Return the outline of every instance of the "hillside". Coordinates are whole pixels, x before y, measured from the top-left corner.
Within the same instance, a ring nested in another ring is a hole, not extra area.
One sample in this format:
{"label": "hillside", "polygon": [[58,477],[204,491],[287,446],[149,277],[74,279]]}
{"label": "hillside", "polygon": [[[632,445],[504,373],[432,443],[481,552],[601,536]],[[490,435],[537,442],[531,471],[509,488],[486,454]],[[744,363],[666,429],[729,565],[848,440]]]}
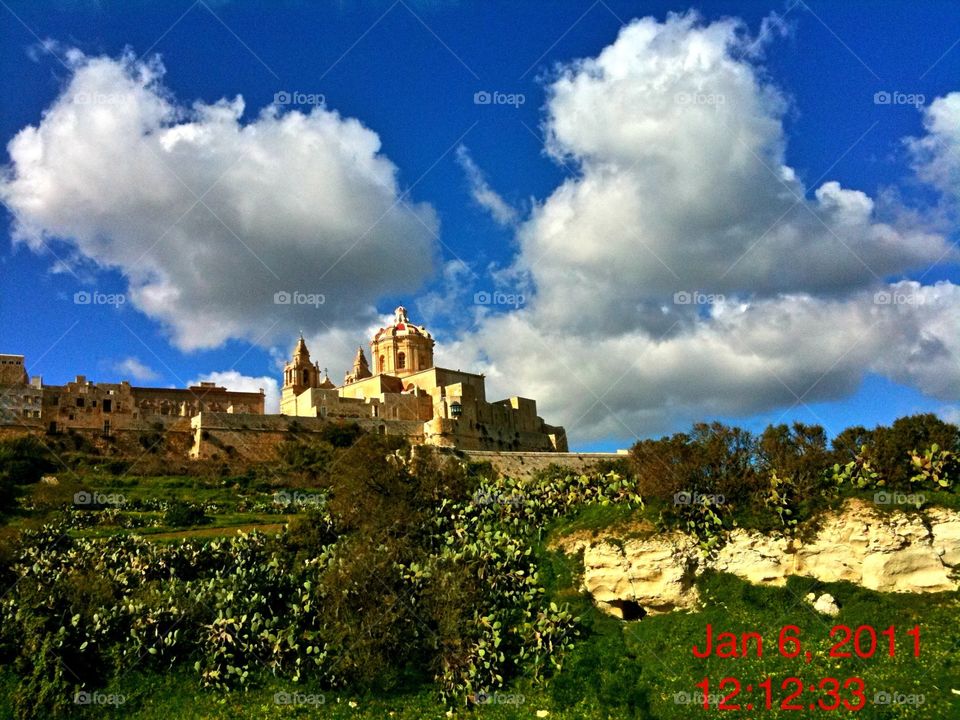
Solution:
{"label": "hillside", "polygon": [[[956,427],[919,415],[876,430],[853,429],[830,444],[810,426],[773,427],[758,437],[725,426],[696,426],[691,433],[637,444],[629,456],[579,474],[553,466],[518,477],[341,424],[317,441],[285,443],[276,457],[259,464],[176,464],[160,452],[112,455],[73,437],[7,440],[0,447],[0,478],[6,495],[0,571],[6,592],[0,600],[1,716],[10,717],[404,717],[688,718],[698,715],[704,686],[711,712],[737,703],[763,717],[812,716],[835,708],[867,718],[952,718],[960,712],[960,594],[957,590],[960,516],[956,493]],[[706,647],[713,631],[716,650],[701,659],[692,650]]]}

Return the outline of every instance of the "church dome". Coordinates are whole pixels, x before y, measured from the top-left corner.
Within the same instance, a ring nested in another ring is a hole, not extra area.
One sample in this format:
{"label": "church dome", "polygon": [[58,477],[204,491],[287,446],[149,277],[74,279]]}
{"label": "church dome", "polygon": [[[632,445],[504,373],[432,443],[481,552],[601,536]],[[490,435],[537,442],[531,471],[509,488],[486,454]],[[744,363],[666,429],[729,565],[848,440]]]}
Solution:
{"label": "church dome", "polygon": [[434,340],[430,332],[423,326],[411,323],[403,306],[398,306],[395,311],[394,322],[378,331],[371,342],[372,359],[377,373],[402,376],[421,371],[433,367],[433,354]]}
{"label": "church dome", "polygon": [[395,311],[394,321],[392,324],[380,329],[374,337],[373,341],[377,342],[383,339],[391,337],[402,337],[407,336],[422,337],[426,339],[432,339],[432,335],[425,327],[411,323],[408,318],[406,309],[400,305]]}

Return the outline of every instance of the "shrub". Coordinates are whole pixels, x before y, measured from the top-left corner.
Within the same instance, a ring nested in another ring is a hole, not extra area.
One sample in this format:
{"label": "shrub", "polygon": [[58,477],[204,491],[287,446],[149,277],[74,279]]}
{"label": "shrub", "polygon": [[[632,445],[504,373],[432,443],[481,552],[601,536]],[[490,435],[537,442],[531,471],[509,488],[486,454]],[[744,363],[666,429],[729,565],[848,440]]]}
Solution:
{"label": "shrub", "polygon": [[909,489],[916,470],[911,461],[912,454],[918,449],[923,450],[935,444],[944,451],[954,452],[960,449],[960,429],[956,426],[943,421],[933,414],[921,414],[897,419],[890,427],[878,427],[873,432],[872,441],[869,445],[870,454],[876,469],[888,487],[896,489]]}
{"label": "shrub", "polygon": [[203,507],[192,503],[182,502],[171,502],[163,516],[163,524],[172,527],[186,527],[204,524],[210,521]]}
{"label": "shrub", "polygon": [[364,433],[357,422],[351,422],[335,421],[323,427],[318,434],[320,441],[325,442],[336,448],[347,448],[352,446]]}
{"label": "shrub", "polygon": [[18,484],[31,484],[39,481],[42,475],[54,469],[53,456],[44,444],[38,438],[31,436],[25,436],[0,442],[0,475],[6,475],[9,481]]}
{"label": "shrub", "polygon": [[922,454],[912,450],[910,457],[915,473],[911,478],[911,482],[922,483],[937,490],[951,489],[955,480],[960,474],[960,464],[957,453],[942,449],[935,443]]}

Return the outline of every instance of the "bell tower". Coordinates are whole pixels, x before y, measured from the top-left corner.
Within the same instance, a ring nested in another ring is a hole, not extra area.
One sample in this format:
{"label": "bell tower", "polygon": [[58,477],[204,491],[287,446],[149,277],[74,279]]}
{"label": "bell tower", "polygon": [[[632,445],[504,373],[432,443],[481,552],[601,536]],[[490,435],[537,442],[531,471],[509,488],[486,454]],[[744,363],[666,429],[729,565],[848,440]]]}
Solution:
{"label": "bell tower", "polygon": [[307,389],[319,387],[321,383],[318,363],[311,363],[310,354],[301,332],[291,360],[286,364],[284,370],[284,382],[282,390],[282,396],[284,400],[288,397],[295,397]]}
{"label": "bell tower", "polygon": [[370,370],[362,347],[358,347],[351,372],[346,373],[344,384],[356,382],[362,379],[369,378],[372,374]]}

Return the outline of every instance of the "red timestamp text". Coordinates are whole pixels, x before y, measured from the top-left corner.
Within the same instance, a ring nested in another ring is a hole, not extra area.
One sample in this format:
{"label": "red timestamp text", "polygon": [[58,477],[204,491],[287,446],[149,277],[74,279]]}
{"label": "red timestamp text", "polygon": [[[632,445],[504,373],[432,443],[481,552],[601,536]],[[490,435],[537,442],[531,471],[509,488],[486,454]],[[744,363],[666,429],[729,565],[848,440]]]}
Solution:
{"label": "red timestamp text", "polygon": [[[769,677],[755,684],[749,683],[744,685],[738,678],[726,677],[719,681],[720,692],[723,696],[716,708],[721,711],[730,711],[762,709],[770,710],[775,707],[785,711],[819,710],[832,711],[843,709],[849,711],[858,711],[866,705],[864,680],[856,676],[843,679],[824,677],[807,685],[800,677],[790,677],[783,679],[775,690],[775,681]],[[703,709],[709,709],[710,679],[705,677],[696,687],[703,691]]]}
{"label": "red timestamp text", "polygon": [[[871,658],[878,654],[895,657],[898,651],[898,644],[908,646],[900,648],[900,652],[912,652],[913,657],[920,657],[920,625],[898,632],[893,624],[880,632],[871,625],[861,625],[855,628],[845,625],[834,625],[829,632],[829,637],[833,642],[828,654],[831,658]],[[755,632],[736,633],[716,630],[711,624],[707,624],[705,641],[700,645],[692,645],[692,654],[698,658],[716,657],[723,658],[750,657],[763,657],[764,643],[762,636]],[[804,658],[809,663],[813,654],[803,648],[800,628],[795,625],[784,625],[777,635],[777,649],[780,655],[787,658],[794,658],[804,653]]]}

